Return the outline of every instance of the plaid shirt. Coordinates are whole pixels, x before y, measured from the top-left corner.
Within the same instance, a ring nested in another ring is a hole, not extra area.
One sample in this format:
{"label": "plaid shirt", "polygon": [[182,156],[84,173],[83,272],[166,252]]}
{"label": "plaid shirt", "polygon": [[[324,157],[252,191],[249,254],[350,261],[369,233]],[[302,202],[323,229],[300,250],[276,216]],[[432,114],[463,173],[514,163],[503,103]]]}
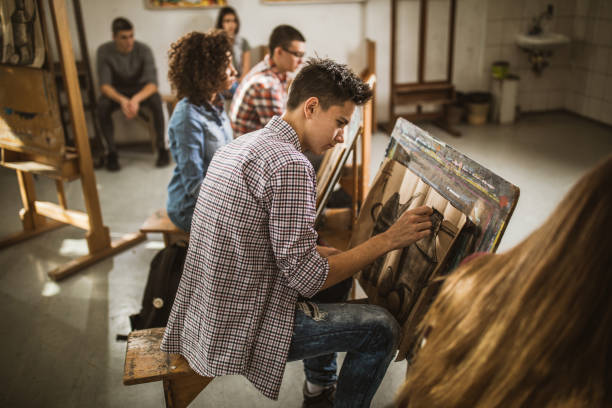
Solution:
{"label": "plaid shirt", "polygon": [[182,277],[161,346],[162,351],[182,354],[195,371],[204,376],[218,376],[228,374],[243,374],[267,397],[277,400],[293,333],[294,315],[298,296],[311,297],[321,289],[329,271],[329,262],[316,251],[317,234],[313,227],[315,212],[315,175],[311,164],[301,152],[297,135],[290,125],[278,117],[274,117],[265,128],[239,138],[218,150],[211,163],[202,185],[194,213],[187,257]]}
{"label": "plaid shirt", "polygon": [[250,70],[237,88],[230,107],[230,118],[236,137],[262,128],[276,115],[280,115],[284,112],[287,99],[287,93],[288,77],[286,73],[279,74],[276,67],[267,54],[264,59]]}

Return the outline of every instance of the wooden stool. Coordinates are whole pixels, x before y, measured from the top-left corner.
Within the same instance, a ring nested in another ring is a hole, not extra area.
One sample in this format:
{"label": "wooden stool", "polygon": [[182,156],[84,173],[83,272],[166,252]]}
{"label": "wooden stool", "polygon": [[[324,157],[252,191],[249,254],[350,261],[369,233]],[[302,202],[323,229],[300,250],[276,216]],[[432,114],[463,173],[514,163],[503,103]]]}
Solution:
{"label": "wooden stool", "polygon": [[165,328],[161,327],[130,332],[128,336],[123,380],[123,385],[133,385],[163,380],[163,384],[166,407],[177,408],[187,407],[208,384],[212,381],[214,377],[202,377],[191,369],[186,361],[181,355],[165,353],[159,349]]}
{"label": "wooden stool", "polygon": [[178,241],[183,241],[188,242],[189,238],[189,234],[176,226],[169,218],[165,209],[159,209],[146,220],[145,221],[140,229],[140,232],[145,234],[150,233],[162,233],[165,246],[167,246]]}

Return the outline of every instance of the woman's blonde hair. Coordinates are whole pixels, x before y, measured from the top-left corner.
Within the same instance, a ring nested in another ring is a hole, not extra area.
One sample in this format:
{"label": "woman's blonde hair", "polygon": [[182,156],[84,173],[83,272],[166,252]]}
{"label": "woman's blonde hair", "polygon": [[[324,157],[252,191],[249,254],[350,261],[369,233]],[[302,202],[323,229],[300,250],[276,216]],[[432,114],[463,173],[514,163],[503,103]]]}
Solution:
{"label": "woman's blonde hair", "polygon": [[468,263],[449,276],[420,327],[428,334],[424,346],[419,350],[398,397],[400,407],[612,407],[612,200],[612,155],[577,182],[545,223],[517,246],[503,254],[482,256]]}

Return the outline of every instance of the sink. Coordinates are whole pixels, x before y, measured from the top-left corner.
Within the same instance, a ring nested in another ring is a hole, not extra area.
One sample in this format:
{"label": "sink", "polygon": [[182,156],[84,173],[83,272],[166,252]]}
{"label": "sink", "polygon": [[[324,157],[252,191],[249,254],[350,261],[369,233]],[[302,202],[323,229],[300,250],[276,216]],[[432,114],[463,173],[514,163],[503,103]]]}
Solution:
{"label": "sink", "polygon": [[570,42],[569,37],[563,34],[557,33],[547,32],[536,35],[517,34],[515,38],[519,47],[532,50],[547,50],[555,48]]}

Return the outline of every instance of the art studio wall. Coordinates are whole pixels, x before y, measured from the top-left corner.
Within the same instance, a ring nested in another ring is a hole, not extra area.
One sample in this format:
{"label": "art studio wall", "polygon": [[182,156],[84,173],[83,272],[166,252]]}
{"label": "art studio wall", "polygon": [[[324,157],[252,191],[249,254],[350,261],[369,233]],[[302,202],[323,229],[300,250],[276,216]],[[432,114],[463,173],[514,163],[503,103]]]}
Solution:
{"label": "art studio wall", "polygon": [[[519,89],[519,104],[522,111],[540,111],[564,109],[607,124],[612,124],[612,1],[570,0],[489,0],[487,4],[486,27],[486,43],[484,54],[483,75],[488,73],[491,62],[504,59],[510,63],[511,71],[520,76]],[[541,75],[536,75],[532,70],[525,55],[515,44],[515,34],[526,32],[534,17],[542,13],[550,3],[553,7],[553,18],[543,20],[543,30],[566,34],[571,40],[570,44],[556,49],[550,60],[550,66],[546,68]]]}
{"label": "art studio wall", "polygon": [[[612,17],[606,5],[612,2],[589,2],[585,0],[458,0],[457,4],[453,82],[459,91],[489,90],[490,84],[490,63],[497,59],[508,59],[521,76],[519,100],[523,111],[533,111],[562,108],[608,123],[612,123],[611,103],[612,35],[603,36],[596,34],[611,31]],[[238,10],[241,20],[241,32],[253,46],[265,45],[272,27],[284,23],[294,25],[306,36],[307,56],[329,57],[347,64],[358,72],[365,67],[364,39],[370,38],[377,42],[377,113],[380,122],[387,121],[390,80],[390,0],[372,0],[348,2],[314,2],[310,4],[266,4],[259,0],[230,0],[229,4]],[[104,2],[81,0],[90,54],[95,67],[95,51],[99,45],[111,38],[110,23],[115,16],[125,16],[133,21],[137,39],[148,43],[153,49],[157,64],[161,93],[170,93],[167,77],[167,51],[171,43],[184,33],[194,30],[207,30],[214,25],[218,9],[160,10],[147,9],[143,1],[108,0]],[[537,79],[530,71],[525,57],[512,42],[514,34],[524,29],[531,16],[551,2],[557,12],[547,28],[568,32],[576,41],[553,58],[550,69]],[[416,80],[418,0],[400,0],[398,8],[398,80]],[[448,0],[429,0],[427,78],[435,78],[443,74],[445,68]],[[568,76],[580,78],[579,84],[569,85]]]}
{"label": "art studio wall", "polygon": [[[294,25],[306,36],[307,56],[329,57],[349,65],[357,72],[365,67],[364,38],[371,38],[377,42],[377,67],[379,82],[377,93],[377,106],[380,120],[385,121],[387,117],[389,89],[390,0],[377,0],[304,4],[265,4],[259,0],[235,0],[228,3],[238,11],[241,19],[241,34],[249,40],[252,46],[266,45],[270,31],[277,25],[284,23]],[[82,0],[83,15],[90,54],[95,67],[95,51],[100,44],[111,39],[110,24],[115,16],[125,16],[134,23],[136,38],[147,43],[152,47],[158,68],[161,93],[170,93],[170,87],[167,81],[167,51],[171,43],[184,33],[194,30],[208,30],[214,23],[219,9],[159,10],[146,9],[144,2],[136,1],[109,0],[102,2]],[[482,69],[475,70],[473,65],[481,63],[484,46],[483,37],[486,21],[486,0],[460,0],[457,14],[456,55],[454,79],[457,87],[471,90],[483,88]],[[401,9],[408,14],[400,16],[406,23],[402,25],[402,34],[408,34],[415,30],[418,19],[418,0],[402,0],[409,4]],[[415,71],[416,41],[400,54],[403,77],[410,77]],[[446,52],[433,40],[432,45],[431,62],[439,61]],[[432,13],[441,10],[446,13],[448,0],[430,0]],[[76,37],[76,30],[73,23],[72,32]],[[436,67],[430,63],[429,68]],[[467,23],[474,20],[478,23]]]}

